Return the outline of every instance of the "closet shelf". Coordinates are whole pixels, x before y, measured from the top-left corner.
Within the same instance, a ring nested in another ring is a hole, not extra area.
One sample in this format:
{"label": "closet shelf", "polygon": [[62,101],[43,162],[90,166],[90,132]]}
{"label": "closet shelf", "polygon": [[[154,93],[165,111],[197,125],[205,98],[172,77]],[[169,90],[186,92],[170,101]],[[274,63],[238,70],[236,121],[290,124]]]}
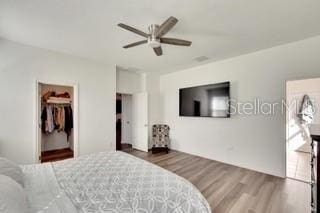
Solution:
{"label": "closet shelf", "polygon": [[73,102],[69,99],[63,98],[58,98],[50,99],[50,98],[45,102],[48,104],[70,104]]}

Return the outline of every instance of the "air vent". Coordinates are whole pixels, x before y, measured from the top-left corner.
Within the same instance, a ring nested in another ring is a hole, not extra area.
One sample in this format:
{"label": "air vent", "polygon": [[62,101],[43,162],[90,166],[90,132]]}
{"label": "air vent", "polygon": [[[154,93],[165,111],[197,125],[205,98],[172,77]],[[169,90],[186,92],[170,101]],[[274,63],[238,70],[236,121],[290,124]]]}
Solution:
{"label": "air vent", "polygon": [[206,56],[201,56],[194,59],[194,60],[198,62],[202,62],[207,60],[210,59]]}

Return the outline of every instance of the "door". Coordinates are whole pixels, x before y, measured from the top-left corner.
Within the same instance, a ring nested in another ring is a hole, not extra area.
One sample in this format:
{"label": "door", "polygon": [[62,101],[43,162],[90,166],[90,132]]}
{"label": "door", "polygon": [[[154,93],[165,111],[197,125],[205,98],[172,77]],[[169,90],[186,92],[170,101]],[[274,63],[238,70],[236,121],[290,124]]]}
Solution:
{"label": "door", "polygon": [[147,93],[143,92],[141,93],[137,93],[132,95],[132,136],[133,148],[143,151],[147,152],[148,150],[148,97]]}

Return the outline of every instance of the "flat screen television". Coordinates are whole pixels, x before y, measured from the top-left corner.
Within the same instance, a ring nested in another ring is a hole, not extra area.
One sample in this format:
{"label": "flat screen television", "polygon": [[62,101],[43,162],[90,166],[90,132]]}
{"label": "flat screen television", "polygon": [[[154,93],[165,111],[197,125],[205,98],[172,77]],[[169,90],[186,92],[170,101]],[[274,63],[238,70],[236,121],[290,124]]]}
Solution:
{"label": "flat screen television", "polygon": [[226,118],[230,117],[230,82],[224,82],[220,83],[214,84],[179,89],[179,115],[182,116],[207,117],[215,117]]}

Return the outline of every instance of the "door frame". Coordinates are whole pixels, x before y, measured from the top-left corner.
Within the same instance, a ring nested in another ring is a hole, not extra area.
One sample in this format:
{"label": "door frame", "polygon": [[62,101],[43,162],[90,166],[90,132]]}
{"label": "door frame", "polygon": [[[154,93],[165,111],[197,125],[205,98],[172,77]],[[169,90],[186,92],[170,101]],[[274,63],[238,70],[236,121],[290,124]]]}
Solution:
{"label": "door frame", "polygon": [[[149,148],[149,138],[150,134],[149,127],[149,99],[148,101],[149,94],[147,92],[143,91],[141,92],[123,92],[116,92],[116,96],[117,94],[126,95],[131,95],[133,99],[133,97],[135,94],[144,93],[147,95],[147,116],[148,118],[146,124],[143,126],[147,128],[147,148],[146,150],[137,148],[132,140],[132,148],[140,151],[147,152],[148,152]],[[133,123],[131,119],[131,136],[133,140],[132,133],[133,135]],[[131,111],[133,109],[132,105],[131,107]],[[133,117],[133,112],[132,115]]]}
{"label": "door frame", "polygon": [[45,84],[72,87],[73,89],[73,143],[73,147],[74,157],[77,157],[79,154],[79,96],[78,83],[60,81],[42,80],[36,80],[35,83],[34,110],[34,122],[35,134],[34,139],[35,137],[34,150],[34,161],[35,163],[39,163],[41,162],[40,158],[41,154],[41,147],[39,150],[41,140],[39,137],[40,130],[39,125],[41,125],[40,122],[40,112],[39,105],[38,105],[41,98],[40,94],[39,96],[40,91],[39,84]]}

